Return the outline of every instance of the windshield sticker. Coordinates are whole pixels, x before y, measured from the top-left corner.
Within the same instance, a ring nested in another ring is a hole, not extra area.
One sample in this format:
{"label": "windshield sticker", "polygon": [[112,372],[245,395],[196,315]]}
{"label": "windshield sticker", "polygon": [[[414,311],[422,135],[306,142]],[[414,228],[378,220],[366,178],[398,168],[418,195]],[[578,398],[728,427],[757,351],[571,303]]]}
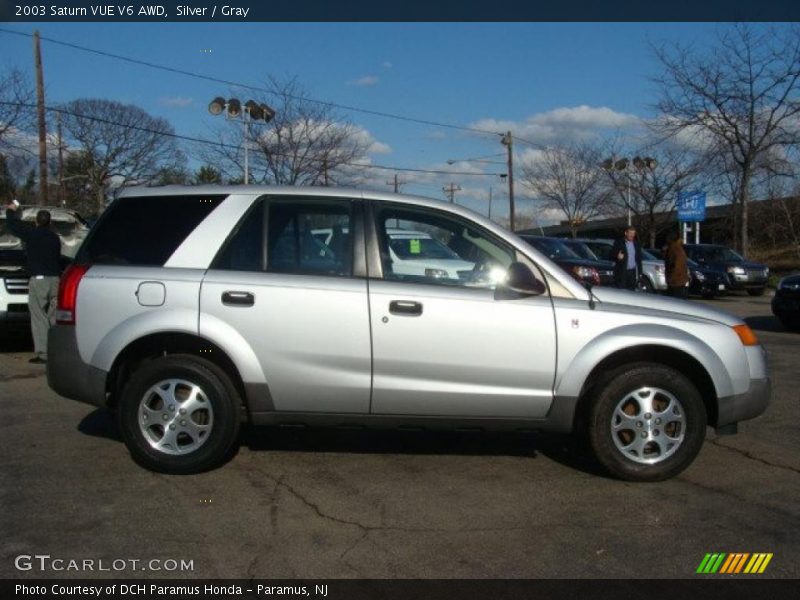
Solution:
{"label": "windshield sticker", "polygon": [[410,239],[409,242],[409,252],[412,254],[421,254],[421,243],[419,239]]}

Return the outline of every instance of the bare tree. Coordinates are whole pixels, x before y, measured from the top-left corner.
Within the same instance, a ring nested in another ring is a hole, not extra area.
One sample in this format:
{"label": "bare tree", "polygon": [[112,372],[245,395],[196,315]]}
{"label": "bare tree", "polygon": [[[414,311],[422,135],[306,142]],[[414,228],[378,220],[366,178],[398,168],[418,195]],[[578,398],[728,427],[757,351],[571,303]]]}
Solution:
{"label": "bare tree", "polygon": [[33,93],[29,82],[22,72],[17,69],[10,69],[0,74],[0,150],[4,147],[14,147],[18,145],[14,141],[14,134],[26,129],[30,124],[34,114],[34,107],[30,104]]}
{"label": "bare tree", "polygon": [[544,149],[522,168],[522,181],[539,199],[543,208],[561,210],[571,229],[572,237],[576,237],[578,226],[585,221],[602,214],[610,194],[604,183],[604,175],[600,169],[601,153],[598,148],[587,144],[574,144]]}
{"label": "bare tree", "polygon": [[779,30],[772,28],[761,31],[750,25],[737,25],[720,31],[716,46],[706,55],[695,54],[685,47],[658,48],[655,53],[665,71],[656,80],[660,86],[659,108],[663,114],[661,129],[669,135],[688,133],[701,136],[712,147],[724,154],[737,171],[737,202],[740,210],[739,229],[739,246],[746,253],[748,248],[748,206],[754,174],[763,155],[775,148],[796,144],[800,136],[798,121],[800,114],[800,30],[796,27]]}
{"label": "bare tree", "polygon": [[[284,185],[332,185],[353,184],[359,179],[361,170],[352,163],[365,163],[371,141],[366,132],[341,117],[331,105],[307,99],[305,92],[295,77],[283,82],[270,77],[268,84],[271,93],[256,101],[271,106],[277,113],[268,124],[253,121],[250,125],[249,148],[249,176],[251,182]],[[205,162],[216,165],[231,181],[243,172],[244,162],[243,143],[244,129],[237,123],[235,128],[228,124],[217,130],[218,145],[201,148],[200,155]]]}
{"label": "bare tree", "polygon": [[153,117],[139,107],[101,99],[79,99],[62,106],[63,126],[68,139],[82,155],[87,187],[95,199],[95,209],[100,213],[105,207],[106,197],[110,188],[152,182],[167,169],[181,169],[185,160],[176,143],[172,126],[164,119]]}

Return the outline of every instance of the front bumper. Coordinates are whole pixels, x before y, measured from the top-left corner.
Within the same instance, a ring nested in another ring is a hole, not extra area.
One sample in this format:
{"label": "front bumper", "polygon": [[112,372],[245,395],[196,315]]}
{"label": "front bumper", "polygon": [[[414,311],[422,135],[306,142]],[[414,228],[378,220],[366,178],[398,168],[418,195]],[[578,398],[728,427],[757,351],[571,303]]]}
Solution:
{"label": "front bumper", "polygon": [[755,418],[764,412],[768,406],[771,395],[771,382],[769,378],[763,379],[751,379],[748,391],[742,394],[720,398],[718,402],[718,411],[716,427],[722,427],[745,420]]}
{"label": "front bumper", "polygon": [[48,385],[58,394],[67,398],[101,407],[106,406],[106,390],[107,372],[85,363],[81,360],[78,350],[74,326],[58,324],[50,328],[48,336],[48,351],[47,374]]}

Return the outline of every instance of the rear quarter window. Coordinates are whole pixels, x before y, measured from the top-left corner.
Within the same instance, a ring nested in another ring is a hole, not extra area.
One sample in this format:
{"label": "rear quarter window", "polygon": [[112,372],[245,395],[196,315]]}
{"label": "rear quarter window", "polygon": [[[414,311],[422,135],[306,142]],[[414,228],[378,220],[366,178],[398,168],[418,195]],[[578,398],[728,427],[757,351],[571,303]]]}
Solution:
{"label": "rear quarter window", "polygon": [[76,258],[77,263],[116,265],[162,266],[188,236],[224,199],[226,195],[189,196],[169,196],[125,197],[114,201],[91,231]]}

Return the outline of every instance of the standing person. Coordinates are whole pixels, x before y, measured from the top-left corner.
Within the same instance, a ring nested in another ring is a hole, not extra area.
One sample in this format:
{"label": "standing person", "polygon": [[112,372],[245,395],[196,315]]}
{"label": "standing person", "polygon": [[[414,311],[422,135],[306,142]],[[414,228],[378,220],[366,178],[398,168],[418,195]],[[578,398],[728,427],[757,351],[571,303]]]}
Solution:
{"label": "standing person", "polygon": [[60,238],[50,228],[51,214],[46,210],[38,210],[35,225],[21,221],[17,212],[19,204],[15,201],[7,205],[6,215],[7,225],[10,231],[24,242],[27,256],[27,269],[30,277],[28,299],[35,354],[28,362],[36,364],[43,364],[47,362],[47,340],[48,330],[54,321],[60,271],[59,263],[61,246]]}
{"label": "standing person", "polygon": [[635,290],[642,272],[642,255],[641,248],[636,238],[636,229],[629,225],[624,231],[623,237],[615,240],[612,250],[611,256],[614,261],[614,279],[616,287],[623,289]]}
{"label": "standing person", "polygon": [[688,290],[687,285],[689,281],[689,274],[687,262],[687,255],[685,251],[681,237],[676,231],[671,231],[667,238],[667,246],[664,254],[666,271],[666,276],[669,293],[672,296],[685,299],[688,297]]}

